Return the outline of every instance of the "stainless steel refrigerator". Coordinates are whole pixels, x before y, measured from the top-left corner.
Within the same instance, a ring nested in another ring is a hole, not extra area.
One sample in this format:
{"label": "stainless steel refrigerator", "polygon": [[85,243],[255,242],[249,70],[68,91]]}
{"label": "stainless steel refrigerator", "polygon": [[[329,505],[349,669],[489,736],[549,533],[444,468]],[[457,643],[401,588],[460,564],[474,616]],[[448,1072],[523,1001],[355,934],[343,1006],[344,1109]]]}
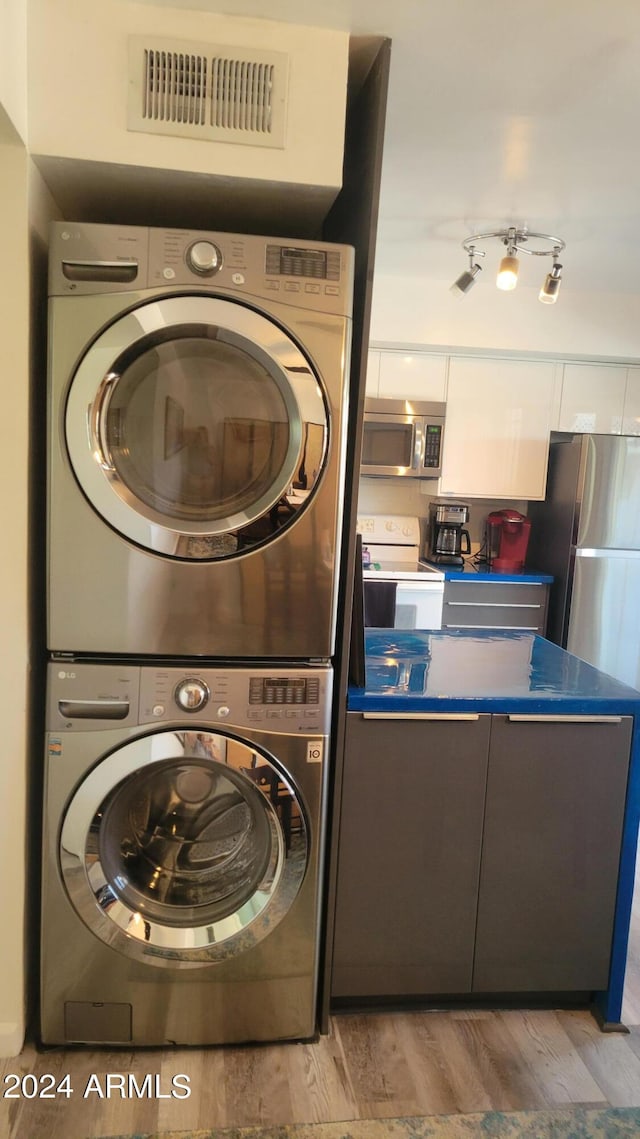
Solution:
{"label": "stainless steel refrigerator", "polygon": [[552,436],[546,501],[528,504],[532,526],[528,563],[555,576],[550,596],[547,636],[577,656],[635,688],[640,688],[640,436],[582,435]]}

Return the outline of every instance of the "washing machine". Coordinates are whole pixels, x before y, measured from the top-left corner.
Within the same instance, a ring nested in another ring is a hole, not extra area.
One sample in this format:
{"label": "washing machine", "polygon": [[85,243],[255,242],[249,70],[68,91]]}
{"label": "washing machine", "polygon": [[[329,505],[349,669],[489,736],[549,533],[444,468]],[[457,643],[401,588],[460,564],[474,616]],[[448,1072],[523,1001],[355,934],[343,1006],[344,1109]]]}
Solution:
{"label": "washing machine", "polygon": [[216,667],[156,663],[57,661],[48,665],[41,943],[41,1039],[46,1044],[86,1044],[111,1046],[194,1045],[313,1037],[315,1033],[319,922],[331,681],[330,666]]}
{"label": "washing machine", "polygon": [[51,234],[49,287],[48,646],[50,652],[283,659],[330,658],[334,649],[353,281],[353,249],[345,246],[253,236],[138,227],[54,223]]}

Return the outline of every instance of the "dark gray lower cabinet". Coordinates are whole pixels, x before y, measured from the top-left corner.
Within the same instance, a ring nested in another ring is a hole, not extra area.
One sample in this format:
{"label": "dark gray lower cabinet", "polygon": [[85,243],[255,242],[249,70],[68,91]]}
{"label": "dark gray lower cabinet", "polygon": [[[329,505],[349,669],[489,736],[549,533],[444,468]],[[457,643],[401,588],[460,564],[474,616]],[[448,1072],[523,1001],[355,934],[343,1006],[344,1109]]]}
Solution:
{"label": "dark gray lower cabinet", "polygon": [[468,992],[471,986],[490,716],[368,719],[356,712],[348,714],[339,853],[332,987],[333,998]]}
{"label": "dark gray lower cabinet", "polygon": [[474,992],[598,990],[607,988],[632,726],[631,716],[598,722],[590,718],[581,723],[571,718],[493,716],[484,832],[473,984]]}
{"label": "dark gray lower cabinet", "polygon": [[475,629],[484,628],[517,628],[536,632],[545,636],[549,587],[546,583],[516,582],[502,582],[497,574],[496,580],[491,582],[465,581],[447,581],[444,588],[442,627]]}
{"label": "dark gray lower cabinet", "polygon": [[332,984],[332,998],[449,994],[589,991],[607,988],[633,718],[483,715],[469,718],[369,718],[355,712],[348,715],[339,851]]}

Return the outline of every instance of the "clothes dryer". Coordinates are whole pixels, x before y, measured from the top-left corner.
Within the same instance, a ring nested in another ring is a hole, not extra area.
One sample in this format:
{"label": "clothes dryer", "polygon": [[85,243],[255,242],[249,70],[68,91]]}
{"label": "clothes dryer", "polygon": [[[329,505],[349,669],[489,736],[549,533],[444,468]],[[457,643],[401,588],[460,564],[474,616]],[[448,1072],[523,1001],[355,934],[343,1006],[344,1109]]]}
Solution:
{"label": "clothes dryer", "polygon": [[316,1030],[316,994],[331,668],[280,664],[279,669],[224,668],[55,661],[49,665],[48,679],[41,944],[41,1037],[45,1044],[152,1045],[193,1045],[312,1037]]}
{"label": "clothes dryer", "polygon": [[51,652],[252,658],[329,658],[334,649],[354,251],[345,246],[253,236],[55,222],[50,247],[48,530],[48,647]]}

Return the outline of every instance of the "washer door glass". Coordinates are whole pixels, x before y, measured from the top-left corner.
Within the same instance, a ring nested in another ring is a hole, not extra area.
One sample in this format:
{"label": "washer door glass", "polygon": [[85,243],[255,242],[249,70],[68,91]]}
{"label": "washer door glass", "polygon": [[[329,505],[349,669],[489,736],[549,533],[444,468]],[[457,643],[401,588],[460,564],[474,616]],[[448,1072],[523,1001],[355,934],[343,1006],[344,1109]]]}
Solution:
{"label": "washer door glass", "polygon": [[202,559],[233,556],[272,538],[302,510],[321,475],[328,445],[328,420],[321,387],[306,358],[282,330],[264,317],[236,303],[200,296],[167,298],[138,307],[109,326],[89,349],[73,377],[66,408],[66,439],[73,469],[91,504],[117,531],[150,549],[178,557]]}
{"label": "washer door glass", "polygon": [[271,759],[242,742],[217,733],[203,731],[161,732],[132,742],[114,752],[89,773],[69,803],[61,830],[60,857],[62,874],[71,901],[84,921],[100,939],[129,955],[160,964],[200,965],[245,952],[269,933],[286,914],[295,899],[306,869],[307,841],[303,810],[293,789]]}

